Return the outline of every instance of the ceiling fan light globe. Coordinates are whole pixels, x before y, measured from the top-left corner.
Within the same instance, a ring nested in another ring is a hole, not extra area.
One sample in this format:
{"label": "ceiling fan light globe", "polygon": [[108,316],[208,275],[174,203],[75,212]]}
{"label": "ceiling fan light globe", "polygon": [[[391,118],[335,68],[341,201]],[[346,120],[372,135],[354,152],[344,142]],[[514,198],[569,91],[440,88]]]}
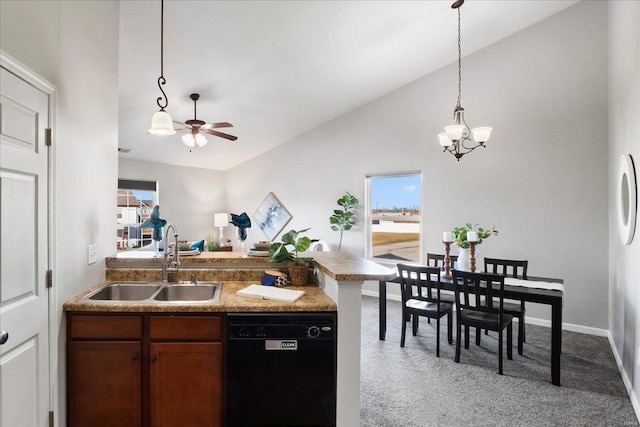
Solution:
{"label": "ceiling fan light globe", "polygon": [[486,142],[490,137],[490,136],[492,129],[491,127],[479,127],[472,129],[472,132],[474,140],[480,143]]}
{"label": "ceiling fan light globe", "polygon": [[203,135],[199,134],[195,135],[195,143],[198,147],[202,147],[206,145],[208,142],[208,141]]}
{"label": "ceiling fan light globe", "polygon": [[193,134],[186,134],[182,136],[182,142],[190,148],[195,148],[196,146],[196,140]]}
{"label": "ceiling fan light globe", "polygon": [[165,111],[162,110],[155,113],[152,118],[151,128],[148,131],[149,134],[158,135],[172,135],[176,133],[171,116]]}

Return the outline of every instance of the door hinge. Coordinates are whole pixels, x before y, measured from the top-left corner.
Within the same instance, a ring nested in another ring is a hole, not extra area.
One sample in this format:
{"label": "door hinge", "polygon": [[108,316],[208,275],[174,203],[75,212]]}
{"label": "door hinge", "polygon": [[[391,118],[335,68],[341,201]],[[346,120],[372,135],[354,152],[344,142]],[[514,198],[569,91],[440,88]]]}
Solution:
{"label": "door hinge", "polygon": [[54,413],[55,412],[51,411],[49,413],[49,427],[54,427]]}
{"label": "door hinge", "polygon": [[52,144],[52,129],[50,128],[46,128],[45,131],[45,145],[47,146],[51,146]]}
{"label": "door hinge", "polygon": [[46,287],[48,288],[52,288],[53,285],[52,280],[52,270],[47,270],[46,275]]}

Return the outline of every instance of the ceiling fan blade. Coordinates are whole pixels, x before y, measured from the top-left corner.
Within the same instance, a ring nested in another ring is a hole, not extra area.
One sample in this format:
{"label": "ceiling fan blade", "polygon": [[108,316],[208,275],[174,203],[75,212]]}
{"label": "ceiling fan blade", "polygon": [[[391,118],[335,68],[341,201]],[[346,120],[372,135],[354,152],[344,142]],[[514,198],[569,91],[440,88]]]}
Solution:
{"label": "ceiling fan blade", "polygon": [[221,128],[233,127],[234,126],[230,123],[226,122],[221,122],[217,123],[208,123],[203,126],[203,127],[208,129]]}
{"label": "ceiling fan blade", "polygon": [[206,133],[223,138],[233,141],[237,140],[237,137],[235,136],[209,129],[202,130]]}

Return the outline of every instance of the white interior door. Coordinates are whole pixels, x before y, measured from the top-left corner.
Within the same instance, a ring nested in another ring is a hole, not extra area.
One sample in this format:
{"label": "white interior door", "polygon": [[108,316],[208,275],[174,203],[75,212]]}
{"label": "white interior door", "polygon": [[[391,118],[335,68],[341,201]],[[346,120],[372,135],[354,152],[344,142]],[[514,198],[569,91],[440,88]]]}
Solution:
{"label": "white interior door", "polygon": [[45,144],[45,130],[49,123],[49,96],[2,66],[0,70],[0,309],[0,330],[8,334],[8,339],[0,347],[0,427],[47,426],[49,407],[49,345],[48,322],[48,292],[46,286],[46,274],[48,267],[48,150]]}

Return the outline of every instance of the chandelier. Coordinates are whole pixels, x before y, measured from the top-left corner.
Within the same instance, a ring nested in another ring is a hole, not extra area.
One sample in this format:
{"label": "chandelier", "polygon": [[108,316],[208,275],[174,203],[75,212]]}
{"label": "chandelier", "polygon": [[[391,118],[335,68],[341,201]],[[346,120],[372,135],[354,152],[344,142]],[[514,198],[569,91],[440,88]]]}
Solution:
{"label": "chandelier", "polygon": [[454,120],[454,124],[444,128],[445,132],[438,134],[440,144],[444,149],[445,152],[449,152],[459,161],[464,155],[469,153],[479,147],[485,147],[484,143],[489,139],[492,127],[478,127],[470,130],[464,118],[464,108],[461,107],[461,41],[460,18],[460,7],[464,4],[464,0],[458,0],[452,4],[451,8],[457,9],[458,15],[458,97],[453,116]]}
{"label": "chandelier", "polygon": [[161,86],[167,83],[163,75],[163,27],[164,5],[164,0],[161,0],[161,72],[157,82],[162,95],[156,99],[157,104],[161,109],[153,115],[151,127],[148,132],[149,134],[160,135],[172,135],[176,133],[173,124],[171,116],[164,110],[168,105],[168,99]]}

